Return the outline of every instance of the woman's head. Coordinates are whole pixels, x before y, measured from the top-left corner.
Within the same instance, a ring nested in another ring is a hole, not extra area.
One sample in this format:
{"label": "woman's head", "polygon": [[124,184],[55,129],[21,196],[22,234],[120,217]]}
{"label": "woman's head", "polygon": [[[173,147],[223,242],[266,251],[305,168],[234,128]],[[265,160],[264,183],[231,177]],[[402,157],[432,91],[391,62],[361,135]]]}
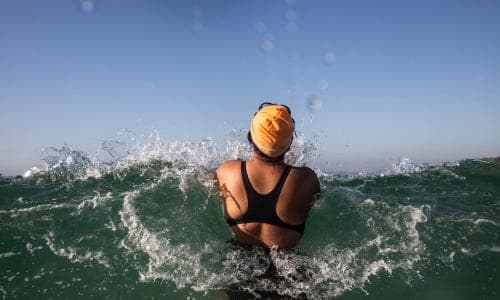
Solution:
{"label": "woman's head", "polygon": [[287,106],[269,103],[264,103],[259,106],[259,110],[254,115],[251,122],[249,134],[249,140],[260,153],[270,158],[281,158],[289,149],[293,139],[294,127],[294,121],[291,115],[291,111]]}

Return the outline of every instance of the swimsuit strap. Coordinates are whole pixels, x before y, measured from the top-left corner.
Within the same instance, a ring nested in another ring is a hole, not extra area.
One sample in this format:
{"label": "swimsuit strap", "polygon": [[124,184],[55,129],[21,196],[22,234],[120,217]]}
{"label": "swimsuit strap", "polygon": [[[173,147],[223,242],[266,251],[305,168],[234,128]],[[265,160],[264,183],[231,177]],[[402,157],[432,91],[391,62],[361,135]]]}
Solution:
{"label": "swimsuit strap", "polygon": [[242,223],[247,223],[256,222],[272,224],[278,226],[297,231],[302,234],[305,227],[305,223],[297,225],[293,225],[286,223],[280,219],[276,212],[276,206],[280,193],[289,174],[292,166],[287,165],[284,171],[276,185],[271,192],[265,194],[261,194],[256,191],[251,184],[247,173],[246,162],[242,160],[241,165],[241,170],[242,178],[246,193],[248,206],[247,211],[241,218],[237,220],[227,219],[227,223],[231,226]]}
{"label": "swimsuit strap", "polygon": [[271,192],[265,194],[261,194],[257,192],[251,184],[248,175],[246,167],[246,161],[241,161],[241,172],[246,193],[247,193],[247,198],[262,198],[271,199],[277,201],[277,200],[291,169],[291,166],[289,165],[286,166],[284,171],[276,185]]}

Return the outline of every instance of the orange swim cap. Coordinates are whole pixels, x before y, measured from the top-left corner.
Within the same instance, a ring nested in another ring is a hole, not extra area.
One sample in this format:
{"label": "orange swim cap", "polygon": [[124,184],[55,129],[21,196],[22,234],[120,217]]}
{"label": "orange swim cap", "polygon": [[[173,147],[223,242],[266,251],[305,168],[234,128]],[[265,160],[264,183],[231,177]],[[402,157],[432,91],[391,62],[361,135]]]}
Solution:
{"label": "orange swim cap", "polygon": [[251,121],[250,132],[253,143],[261,152],[267,156],[274,158],[280,156],[288,150],[292,142],[294,127],[294,122],[288,109],[283,106],[275,104],[271,104],[266,106],[265,106],[256,113]]}

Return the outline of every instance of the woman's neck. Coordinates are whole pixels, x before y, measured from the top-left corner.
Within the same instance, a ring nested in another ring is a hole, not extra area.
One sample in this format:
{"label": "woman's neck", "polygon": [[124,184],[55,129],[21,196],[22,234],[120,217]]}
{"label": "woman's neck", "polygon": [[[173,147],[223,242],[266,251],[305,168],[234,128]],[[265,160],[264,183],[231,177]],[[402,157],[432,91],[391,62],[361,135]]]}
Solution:
{"label": "woman's neck", "polygon": [[252,159],[253,159],[257,162],[267,165],[284,165],[284,158],[282,157],[279,159],[275,159],[266,157],[259,154],[254,151],[253,153],[252,151]]}

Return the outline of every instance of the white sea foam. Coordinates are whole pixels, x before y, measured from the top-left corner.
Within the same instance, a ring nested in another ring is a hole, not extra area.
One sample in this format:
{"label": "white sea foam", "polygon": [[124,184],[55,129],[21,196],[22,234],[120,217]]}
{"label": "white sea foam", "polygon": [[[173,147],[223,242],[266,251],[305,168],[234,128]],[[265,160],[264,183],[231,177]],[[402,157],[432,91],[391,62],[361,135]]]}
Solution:
{"label": "white sea foam", "polygon": [[371,199],[367,199],[363,201],[363,203],[369,205],[373,205],[375,202]]}
{"label": "white sea foam", "polygon": [[21,254],[21,252],[8,252],[4,253],[0,253],[0,258],[5,258]]}
{"label": "white sea foam", "polygon": [[107,194],[103,196],[102,197],[98,191],[95,191],[96,194],[93,198],[84,200],[77,205],[77,210],[74,214],[80,214],[84,208],[90,208],[94,209],[108,201],[113,199],[112,194],[111,192],[105,193]]}
{"label": "white sea foam", "polygon": [[460,222],[464,222],[471,223],[475,225],[488,224],[498,227],[500,227],[500,225],[496,222],[492,220],[483,218],[474,219],[468,218],[464,218],[460,219],[453,220],[451,221]]}
{"label": "white sea foam", "polygon": [[61,203],[57,204],[42,204],[30,207],[16,209],[6,210],[0,210],[0,214],[12,214],[30,212],[34,212],[50,210],[61,208],[75,207],[74,206],[76,205],[69,203]]}
{"label": "white sea foam", "polygon": [[[303,295],[314,299],[335,297],[355,288],[363,289],[371,277],[383,272],[391,273],[397,269],[412,270],[419,259],[424,247],[420,240],[416,227],[418,223],[426,222],[427,218],[424,213],[429,207],[400,206],[393,208],[384,203],[374,202],[366,207],[367,213],[373,214],[374,210],[372,206],[378,205],[371,228],[377,233],[376,237],[355,248],[341,249],[332,244],[308,254],[272,249],[269,256],[264,255],[263,250],[234,249],[224,252],[221,260],[222,266],[212,269],[205,264],[203,259],[204,255],[214,256],[214,245],[206,245],[205,249],[195,251],[187,244],[173,244],[168,237],[169,232],[155,233],[144,225],[134,206],[135,202],[142,193],[156,187],[154,185],[123,194],[123,206],[120,211],[121,223],[128,231],[127,237],[120,244],[134,255],[138,250],[147,254],[148,262],[146,266],[139,266],[140,281],[167,280],[176,284],[177,288],[189,287],[195,290],[204,291],[220,288],[235,283],[244,289],[256,295],[262,290],[276,291],[280,294],[296,297]],[[278,276],[284,280],[275,281],[261,276],[265,273],[271,263],[275,265]],[[399,227],[402,232],[396,236],[388,233],[387,228]],[[376,256],[369,256],[375,248]],[[393,214],[392,218],[384,218],[388,214]]]}
{"label": "white sea foam", "polygon": [[494,221],[488,219],[484,219],[480,218],[481,219],[476,219],[474,222],[474,224],[478,225],[483,223],[490,224],[495,226],[500,227],[498,223]]}
{"label": "white sea foam", "polygon": [[107,228],[114,232],[117,230],[117,229],[114,223],[110,220],[109,222],[104,225]]}
{"label": "white sea foam", "polygon": [[479,254],[483,252],[491,252],[500,253],[500,246],[496,246],[482,245],[483,246],[479,246],[472,249],[470,248],[462,248],[460,249],[462,253],[468,256],[474,256]]}
{"label": "white sea foam", "polygon": [[32,244],[28,242],[26,245],[26,250],[31,254],[33,254],[36,250],[40,250],[44,248],[42,246],[38,246],[34,247],[33,246]]}
{"label": "white sea foam", "polygon": [[[141,222],[136,213],[133,202],[140,193],[138,190],[124,194],[123,208],[120,212],[122,225],[126,227],[128,231],[126,239],[120,244],[132,251],[131,248],[145,252],[148,256],[149,261],[146,268],[139,271],[140,281],[147,281],[159,279],[167,280],[175,283],[178,288],[183,288],[187,285],[196,290],[204,290],[209,287],[203,281],[212,281],[216,274],[208,274],[199,261],[202,253],[192,251],[189,246],[182,244],[173,246],[168,239],[162,238],[147,229]],[[206,280],[199,280],[203,278]]]}
{"label": "white sea foam", "polygon": [[83,263],[91,261],[94,261],[110,269],[110,264],[102,251],[84,251],[73,246],[62,247],[58,246],[55,240],[55,235],[53,231],[51,231],[43,236],[49,249],[55,254],[59,256],[65,257],[73,263]]}
{"label": "white sea foam", "polygon": [[[238,283],[241,288],[256,294],[261,290],[272,290],[284,295],[295,297],[304,294],[311,298],[326,298],[342,295],[345,291],[357,288],[362,289],[371,277],[383,272],[391,273],[396,269],[413,270],[415,263],[419,261],[424,247],[420,240],[416,227],[418,223],[426,222],[427,218],[424,213],[430,207],[399,206],[393,209],[384,203],[375,202],[369,205],[367,213],[373,214],[372,205],[378,205],[377,211],[381,210],[372,220],[373,226],[370,227],[378,234],[375,238],[358,247],[346,249],[341,249],[332,244],[323,247],[316,252],[307,254],[272,249],[269,261],[265,257],[257,248],[253,251],[235,249],[225,253],[222,272],[218,274],[211,273],[203,264],[199,254],[191,254],[187,259],[178,249],[191,251],[188,245],[174,246],[166,240],[145,229],[133,207],[133,200],[140,192],[135,192],[131,197],[125,197],[122,217],[128,216],[133,221],[121,220],[129,230],[129,241],[135,241],[135,248],[147,252],[150,259],[146,272],[142,272],[141,280],[165,279],[175,282],[177,286],[190,286],[198,290],[212,289],[225,284]],[[255,279],[264,274],[271,262],[275,265],[279,276],[286,280],[277,282],[269,279]],[[183,270],[184,276],[173,278],[169,270],[170,263]],[[395,237],[386,228],[400,227],[401,234]],[[368,259],[367,253],[372,253],[374,248],[377,255]],[[384,218],[388,214],[395,215],[390,218]],[[164,261],[159,265],[154,263],[158,261]],[[150,245],[155,245],[152,252]],[[158,254],[165,259],[158,259]]]}

